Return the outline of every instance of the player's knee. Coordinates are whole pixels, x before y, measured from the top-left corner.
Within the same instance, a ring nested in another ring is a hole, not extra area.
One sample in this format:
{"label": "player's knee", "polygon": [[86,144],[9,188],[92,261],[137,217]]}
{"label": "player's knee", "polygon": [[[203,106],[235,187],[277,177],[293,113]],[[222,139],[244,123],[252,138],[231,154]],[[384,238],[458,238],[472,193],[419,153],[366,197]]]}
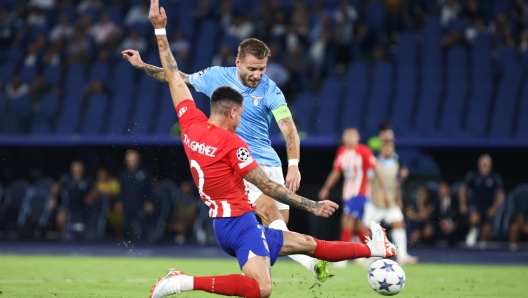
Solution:
{"label": "player's knee", "polygon": [[260,297],[270,297],[272,293],[272,287],[271,283],[259,283],[260,293]]}

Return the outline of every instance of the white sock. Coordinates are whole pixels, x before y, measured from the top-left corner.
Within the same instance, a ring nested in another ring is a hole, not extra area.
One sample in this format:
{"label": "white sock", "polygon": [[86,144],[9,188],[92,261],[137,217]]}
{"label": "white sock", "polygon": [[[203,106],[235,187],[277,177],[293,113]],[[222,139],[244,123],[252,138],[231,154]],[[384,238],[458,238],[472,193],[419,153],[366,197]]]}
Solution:
{"label": "white sock", "polygon": [[[288,255],[288,257],[304,266],[306,268],[315,275],[315,269],[314,271],[315,264],[317,260],[313,258],[306,255],[302,255],[299,254],[295,255]],[[274,220],[269,226],[269,228],[272,228],[284,231],[289,231],[287,227],[285,222],[282,220]]]}
{"label": "white sock", "polygon": [[391,233],[395,245],[396,245],[398,253],[398,257],[406,257],[407,255],[407,237],[405,229],[393,229]]}
{"label": "white sock", "polygon": [[194,277],[192,276],[181,275],[181,280],[180,291],[183,292],[188,291],[192,291],[194,288]]}

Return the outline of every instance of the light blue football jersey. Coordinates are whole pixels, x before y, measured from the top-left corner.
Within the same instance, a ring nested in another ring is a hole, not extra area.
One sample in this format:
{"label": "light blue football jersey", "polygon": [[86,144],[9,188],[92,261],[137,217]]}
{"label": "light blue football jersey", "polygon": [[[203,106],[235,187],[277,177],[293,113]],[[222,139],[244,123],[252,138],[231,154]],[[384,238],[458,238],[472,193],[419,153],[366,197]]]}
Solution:
{"label": "light blue football jersey", "polygon": [[244,112],[242,113],[241,122],[237,129],[236,133],[247,143],[255,160],[261,165],[270,166],[281,166],[281,162],[276,152],[271,146],[271,142],[269,138],[269,129],[273,116],[272,111],[283,105],[286,105],[285,97],[281,91],[276,85],[268,76],[264,75],[256,88],[250,88],[242,84],[239,79],[236,67],[211,67],[188,76],[189,81],[196,90],[205,94],[210,98],[214,90],[222,86],[228,86],[240,92],[244,98],[243,102],[244,108]]}

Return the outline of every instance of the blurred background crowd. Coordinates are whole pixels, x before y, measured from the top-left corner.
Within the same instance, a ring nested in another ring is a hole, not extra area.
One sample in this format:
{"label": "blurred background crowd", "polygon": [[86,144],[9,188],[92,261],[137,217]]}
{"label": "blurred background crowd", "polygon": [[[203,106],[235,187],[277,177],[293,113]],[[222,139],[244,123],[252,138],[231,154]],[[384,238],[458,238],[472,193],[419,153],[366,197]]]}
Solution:
{"label": "blurred background crowd", "polygon": [[[528,232],[528,187],[522,169],[507,171],[504,186],[500,175],[493,171],[491,157],[475,151],[470,162],[445,166],[421,147],[494,145],[508,147],[511,141],[525,142],[528,132],[528,2],[519,0],[161,0],[167,11],[170,46],[182,71],[190,74],[211,66],[233,66],[239,41],[251,36],[266,41],[272,52],[266,73],[284,92],[304,140],[316,145],[320,137],[327,137],[325,158],[302,171],[306,181],[324,182],[317,175],[330,164],[336,139],[347,126],[357,127],[373,149],[379,150],[378,131],[381,135],[389,126],[379,124],[388,120],[398,138],[420,140],[396,151],[408,174],[401,174],[411,244],[455,244],[461,241],[472,247],[478,239],[509,241],[513,250]],[[3,138],[0,153],[0,229],[2,238],[26,238],[80,240],[125,239],[206,243],[213,240],[207,213],[192,184],[181,149],[115,150],[114,145],[133,147],[155,145],[159,137],[179,134],[167,87],[130,66],[119,54],[124,49],[137,49],[147,63],[159,65],[158,51],[148,17],[149,0],[5,0],[0,3],[0,134]],[[71,139],[94,136],[84,143],[98,148],[69,148]],[[201,109],[208,112],[209,101],[203,94],[192,93]],[[320,238],[332,238],[317,229],[310,218],[312,229]],[[273,123],[269,134],[279,140],[279,130]],[[121,137],[134,137],[137,143],[123,143]],[[305,195],[314,194],[308,182]],[[149,164],[141,164],[143,154]]]}

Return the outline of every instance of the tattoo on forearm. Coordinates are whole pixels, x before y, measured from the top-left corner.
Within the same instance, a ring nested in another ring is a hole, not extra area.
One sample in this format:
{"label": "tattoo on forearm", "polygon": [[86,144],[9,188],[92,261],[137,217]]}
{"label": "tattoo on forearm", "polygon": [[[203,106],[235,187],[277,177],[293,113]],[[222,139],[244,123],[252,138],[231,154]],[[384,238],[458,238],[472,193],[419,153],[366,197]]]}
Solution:
{"label": "tattoo on forearm", "polygon": [[288,117],[278,121],[279,128],[285,128],[288,126],[295,128],[293,129],[289,129],[288,132],[284,135],[286,143],[287,149],[287,155],[288,159],[300,159],[300,140],[292,118]]}
{"label": "tattoo on forearm", "polygon": [[311,212],[316,212],[320,210],[322,206],[322,202],[316,202],[297,195],[292,192],[285,187],[271,180],[261,168],[257,167],[249,173],[244,176],[245,179],[256,186],[266,195],[271,197],[280,202],[299,209]]}
{"label": "tattoo on forearm", "polygon": [[167,79],[165,74],[163,68],[161,68],[146,64],[145,66],[139,67],[139,69],[146,73],[146,74],[163,83],[167,83]]}

